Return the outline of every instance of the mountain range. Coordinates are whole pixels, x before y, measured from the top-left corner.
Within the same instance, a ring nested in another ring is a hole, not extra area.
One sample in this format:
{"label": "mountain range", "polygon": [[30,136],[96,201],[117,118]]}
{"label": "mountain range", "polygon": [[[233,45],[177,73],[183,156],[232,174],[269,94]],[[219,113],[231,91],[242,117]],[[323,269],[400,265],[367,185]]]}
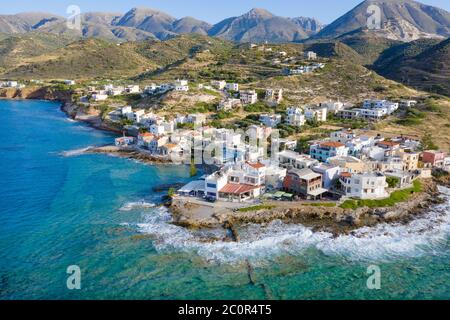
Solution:
{"label": "mountain range", "polygon": [[13,15],[0,15],[0,33],[10,34],[36,31],[60,34],[76,37],[94,37],[121,42],[128,41],[136,41],[148,39],[165,40],[181,34],[194,33],[218,37],[235,42],[299,42],[308,39],[332,39],[367,27],[368,11],[369,6],[374,5],[379,6],[381,17],[381,28],[371,32],[389,40],[410,41],[422,38],[445,38],[450,36],[450,13],[445,10],[410,0],[366,0],[330,24],[326,26],[314,18],[302,17],[287,18],[275,15],[264,9],[255,8],[240,16],[227,18],[213,25],[207,22],[191,17],[186,17],[179,19],[161,11],[148,8],[133,8],[124,14],[116,13],[90,12],[81,15],[82,27],[80,31],[75,31],[67,27],[65,18],[51,13],[21,13]]}
{"label": "mountain range", "polygon": [[84,38],[95,37],[110,40],[121,41],[136,41],[149,39],[160,40],[166,40],[181,34],[194,33],[204,35],[216,36],[228,40],[240,42],[261,42],[265,41],[274,42],[288,42],[302,40],[320,31],[323,26],[317,19],[303,17],[289,18],[279,17],[263,9],[254,9],[241,16],[226,19],[214,25],[191,17],[177,19],[161,11],[148,8],[134,8],[124,14],[95,12],[81,14],[82,27],[80,31],[68,28],[65,18],[50,13],[24,13],[13,15],[0,15],[0,33],[11,34],[33,32],[37,31]]}

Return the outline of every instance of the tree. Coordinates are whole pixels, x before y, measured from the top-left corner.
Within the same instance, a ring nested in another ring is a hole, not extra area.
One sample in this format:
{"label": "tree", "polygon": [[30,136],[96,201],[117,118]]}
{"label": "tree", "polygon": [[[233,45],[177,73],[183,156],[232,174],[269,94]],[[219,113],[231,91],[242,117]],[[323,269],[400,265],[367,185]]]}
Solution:
{"label": "tree", "polygon": [[193,177],[197,175],[197,169],[194,163],[194,161],[191,161],[190,168],[190,176]]}
{"label": "tree", "polygon": [[176,191],[174,188],[170,188],[168,191],[168,196],[171,200],[175,195]]}
{"label": "tree", "polygon": [[389,187],[389,188],[393,188],[397,187],[400,181],[399,178],[390,176],[388,176],[387,178],[386,176],[386,181]]}

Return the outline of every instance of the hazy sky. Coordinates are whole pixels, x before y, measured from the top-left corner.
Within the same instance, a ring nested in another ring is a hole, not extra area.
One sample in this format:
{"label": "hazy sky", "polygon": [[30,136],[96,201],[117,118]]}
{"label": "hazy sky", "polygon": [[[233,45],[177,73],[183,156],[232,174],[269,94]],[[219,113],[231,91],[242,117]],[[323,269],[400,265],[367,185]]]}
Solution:
{"label": "hazy sky", "polygon": [[[255,7],[264,8],[277,15],[289,17],[303,16],[314,17],[325,23],[329,23],[355,6],[363,0],[224,0],[125,0],[20,0],[13,0],[0,7],[0,14],[10,14],[28,11],[50,12],[61,15],[66,15],[66,8],[70,5],[74,4],[79,6],[83,12],[93,11],[114,12],[125,12],[133,7],[149,7],[161,10],[177,18],[191,16],[212,23],[216,23],[228,17],[240,15]],[[450,0],[422,0],[421,2],[439,7],[450,11]]]}

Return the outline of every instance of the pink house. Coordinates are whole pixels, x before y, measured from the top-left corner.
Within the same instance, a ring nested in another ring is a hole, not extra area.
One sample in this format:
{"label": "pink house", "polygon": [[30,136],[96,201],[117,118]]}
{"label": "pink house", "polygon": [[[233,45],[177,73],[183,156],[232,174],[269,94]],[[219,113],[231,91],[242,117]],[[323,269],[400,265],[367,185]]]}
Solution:
{"label": "pink house", "polygon": [[424,151],[422,154],[422,160],[425,164],[429,164],[433,166],[434,167],[441,167],[444,165],[445,153],[438,151],[428,150],[430,151]]}

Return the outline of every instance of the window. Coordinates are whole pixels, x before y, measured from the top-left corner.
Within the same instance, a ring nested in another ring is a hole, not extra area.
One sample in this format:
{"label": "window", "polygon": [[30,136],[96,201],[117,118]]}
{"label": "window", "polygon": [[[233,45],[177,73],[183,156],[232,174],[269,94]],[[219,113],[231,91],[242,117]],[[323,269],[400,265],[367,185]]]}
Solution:
{"label": "window", "polygon": [[207,186],[209,188],[215,188],[218,186],[215,184],[208,183]]}

